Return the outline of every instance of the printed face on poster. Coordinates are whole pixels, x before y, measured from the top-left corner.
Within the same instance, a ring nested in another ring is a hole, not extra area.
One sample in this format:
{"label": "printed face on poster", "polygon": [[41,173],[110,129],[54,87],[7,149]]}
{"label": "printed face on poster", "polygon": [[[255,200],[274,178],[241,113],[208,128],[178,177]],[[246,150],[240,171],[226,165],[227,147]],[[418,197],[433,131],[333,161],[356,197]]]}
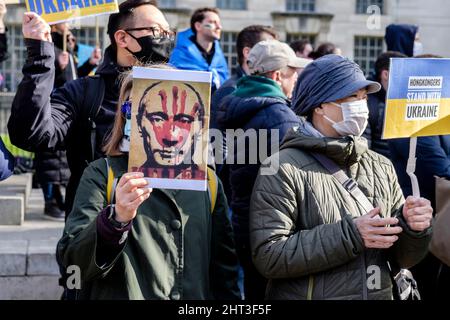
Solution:
{"label": "printed face on poster", "polygon": [[82,18],[114,13],[118,11],[118,0],[25,0],[26,6],[28,11],[34,12],[41,16],[47,23],[52,24],[66,22]]}
{"label": "printed face on poster", "polygon": [[407,58],[395,58],[391,60],[389,78],[389,86],[387,94],[383,138],[385,139],[441,135],[450,134],[450,59],[429,59]]}
{"label": "printed face on poster", "polygon": [[138,172],[143,172],[145,177],[149,179],[150,187],[155,188],[193,190],[206,191],[208,143],[208,133],[210,109],[210,93],[211,73],[205,72],[135,67],[133,70],[132,115],[129,160],[129,171]]}

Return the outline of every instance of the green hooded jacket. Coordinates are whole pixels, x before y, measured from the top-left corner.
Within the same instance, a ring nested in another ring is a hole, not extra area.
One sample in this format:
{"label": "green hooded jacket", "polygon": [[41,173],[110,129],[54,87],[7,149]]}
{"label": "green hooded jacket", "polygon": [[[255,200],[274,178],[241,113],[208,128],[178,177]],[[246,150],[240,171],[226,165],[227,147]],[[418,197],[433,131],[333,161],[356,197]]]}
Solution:
{"label": "green hooded jacket", "polygon": [[[404,199],[393,167],[388,159],[369,150],[365,138],[347,137],[339,139],[309,137],[297,129],[293,129],[287,134],[279,152],[266,161],[272,164],[280,164],[274,175],[259,175],[254,188],[251,204],[250,221],[250,235],[253,260],[258,270],[270,280],[265,294],[268,299],[291,299],[370,300],[374,299],[387,300],[392,299],[392,285],[387,260],[394,261],[401,267],[408,268],[416,264],[426,255],[431,233],[431,228],[419,233],[411,230],[406,223],[402,214]],[[312,156],[311,152],[321,153],[331,159],[358,183],[359,187],[375,207],[380,207],[382,217],[396,216],[403,230],[395,244],[388,250],[366,249],[353,219],[367,213],[349,194],[335,178]]]}
{"label": "green hooded jacket", "polygon": [[[104,158],[91,163],[85,171],[77,191],[72,212],[68,217],[62,238],[58,244],[58,257],[65,268],[74,265],[79,266],[81,273],[81,289],[78,293],[79,299],[169,299],[177,300],[206,299],[241,299],[237,285],[238,271],[238,262],[235,252],[231,226],[227,213],[229,209],[220,183],[214,211],[211,213],[210,202],[208,192],[154,189],[149,198],[138,209],[137,217],[132,221],[132,227],[124,243],[113,248],[106,246],[97,232],[97,216],[107,205],[106,194],[107,186],[107,167]],[[107,158],[117,177],[127,172],[127,156]]]}

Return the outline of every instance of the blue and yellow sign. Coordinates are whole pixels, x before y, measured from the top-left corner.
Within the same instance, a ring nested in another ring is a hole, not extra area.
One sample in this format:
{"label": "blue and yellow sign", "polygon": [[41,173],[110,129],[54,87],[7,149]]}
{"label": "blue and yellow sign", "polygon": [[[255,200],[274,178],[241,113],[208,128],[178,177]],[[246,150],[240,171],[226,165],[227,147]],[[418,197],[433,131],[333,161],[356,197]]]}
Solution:
{"label": "blue and yellow sign", "polygon": [[52,24],[74,20],[82,17],[93,16],[103,14],[108,14],[118,12],[118,4],[117,0],[25,0],[27,9],[29,11],[35,12],[43,18],[47,23]]}
{"label": "blue and yellow sign", "polygon": [[395,58],[391,60],[389,80],[389,86],[387,94],[383,139],[441,135],[446,134],[450,134],[450,59],[429,59],[407,58]]}

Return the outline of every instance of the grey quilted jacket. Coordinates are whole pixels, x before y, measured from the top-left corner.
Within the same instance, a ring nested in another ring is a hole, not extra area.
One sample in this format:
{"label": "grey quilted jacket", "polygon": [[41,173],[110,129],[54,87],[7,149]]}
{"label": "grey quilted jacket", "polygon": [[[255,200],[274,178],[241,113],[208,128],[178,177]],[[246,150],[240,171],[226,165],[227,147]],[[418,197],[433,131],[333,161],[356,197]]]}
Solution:
{"label": "grey quilted jacket", "polygon": [[[373,299],[392,299],[392,287],[387,260],[395,261],[402,267],[410,267],[418,263],[426,253],[431,234],[431,228],[420,233],[412,231],[407,225],[402,214],[403,196],[393,167],[389,160],[367,149],[367,142],[364,138],[348,137],[340,139],[310,137],[292,129],[287,135],[279,153],[267,160],[272,164],[277,162],[275,157],[279,157],[279,168],[274,175],[259,175],[253,191],[250,218],[250,232],[253,260],[258,270],[270,280],[265,294],[267,299],[354,299],[358,300]],[[355,225],[353,219],[366,213],[339,183],[318,161],[309,154],[313,151],[324,154],[337,163],[350,176],[356,180],[360,188],[375,207],[381,207],[381,216],[396,216],[403,230],[394,246],[387,250],[366,249]]]}

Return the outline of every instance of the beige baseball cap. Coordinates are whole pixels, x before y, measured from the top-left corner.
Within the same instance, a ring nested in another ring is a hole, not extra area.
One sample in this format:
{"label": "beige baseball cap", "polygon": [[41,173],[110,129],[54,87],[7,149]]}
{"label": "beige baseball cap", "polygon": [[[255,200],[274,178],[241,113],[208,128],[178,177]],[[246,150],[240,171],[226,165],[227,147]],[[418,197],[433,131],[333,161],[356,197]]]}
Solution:
{"label": "beige baseball cap", "polygon": [[265,40],[256,44],[250,51],[247,61],[251,74],[262,74],[282,69],[288,66],[295,68],[305,68],[312,60],[297,57],[295,53],[288,44],[275,40]]}

